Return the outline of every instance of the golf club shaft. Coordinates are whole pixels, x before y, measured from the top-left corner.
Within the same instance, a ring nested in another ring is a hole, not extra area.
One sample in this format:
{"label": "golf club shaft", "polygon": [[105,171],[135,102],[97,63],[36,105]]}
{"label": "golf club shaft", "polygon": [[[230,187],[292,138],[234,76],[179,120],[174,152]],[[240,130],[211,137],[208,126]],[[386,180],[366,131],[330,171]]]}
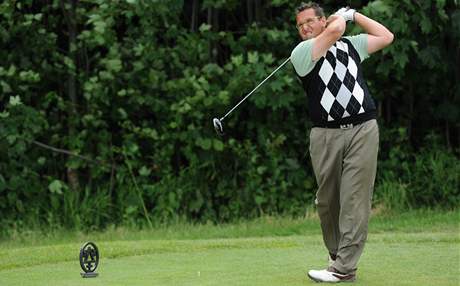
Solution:
{"label": "golf club shaft", "polygon": [[254,92],[266,81],[275,73],[282,67],[291,59],[289,58],[288,58],[277,68],[268,76],[260,83],[248,94],[237,104],[221,118],[220,117],[220,121],[222,121],[235,109],[244,101]]}

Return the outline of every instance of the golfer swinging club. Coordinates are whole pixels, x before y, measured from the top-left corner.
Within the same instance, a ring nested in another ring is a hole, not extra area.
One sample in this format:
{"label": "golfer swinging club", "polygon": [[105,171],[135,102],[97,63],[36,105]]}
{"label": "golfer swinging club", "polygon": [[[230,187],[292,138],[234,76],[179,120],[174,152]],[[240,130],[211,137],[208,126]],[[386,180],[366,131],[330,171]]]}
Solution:
{"label": "golfer swinging club", "polygon": [[[391,44],[393,40],[393,34],[381,24],[351,9],[343,8],[326,19],[322,8],[316,3],[301,3],[297,9],[296,20],[298,32],[302,40],[291,53],[291,61],[307,95],[310,114],[313,125],[310,135],[310,153],[318,187],[315,201],[319,214],[324,242],[329,252],[329,267],[323,270],[310,270],[307,275],[316,282],[350,282],[356,279],[357,264],[363,250],[367,235],[373,188],[376,173],[379,138],[379,132],[376,120],[376,107],[367,87],[362,73],[361,62],[371,54],[378,51]],[[347,21],[354,22],[364,30],[365,34],[343,37]]]}

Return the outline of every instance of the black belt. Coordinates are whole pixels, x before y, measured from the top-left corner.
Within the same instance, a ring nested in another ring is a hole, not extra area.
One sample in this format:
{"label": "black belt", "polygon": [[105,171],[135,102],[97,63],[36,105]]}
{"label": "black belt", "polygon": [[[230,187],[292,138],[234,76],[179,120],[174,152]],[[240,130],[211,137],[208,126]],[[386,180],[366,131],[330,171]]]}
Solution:
{"label": "black belt", "polygon": [[350,118],[346,118],[346,120],[335,121],[318,123],[313,123],[313,127],[327,128],[338,129],[350,129],[367,121],[374,119],[376,119],[376,111],[371,111],[366,113],[355,115],[354,116]]}
{"label": "black belt", "polygon": [[326,124],[320,125],[322,124],[317,124],[313,125],[313,127],[326,128],[337,129],[341,129],[345,130],[346,129],[350,129],[358,125],[363,123],[361,122],[362,123],[358,123],[338,124]]}

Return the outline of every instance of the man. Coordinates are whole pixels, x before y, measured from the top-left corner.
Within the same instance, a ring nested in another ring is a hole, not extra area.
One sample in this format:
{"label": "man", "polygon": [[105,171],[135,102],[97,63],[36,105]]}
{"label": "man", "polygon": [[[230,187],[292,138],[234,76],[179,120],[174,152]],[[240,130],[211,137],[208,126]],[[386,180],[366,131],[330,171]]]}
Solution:
{"label": "man", "polygon": [[[361,62],[371,54],[380,50],[392,43],[394,35],[381,24],[351,9],[343,8],[326,19],[322,9],[317,3],[303,3],[297,10],[296,20],[299,35],[303,41],[292,51],[291,61],[302,83],[308,99],[310,115],[313,125],[310,135],[310,153],[318,187],[315,201],[320,219],[324,242],[329,252],[329,268],[322,270],[310,270],[307,275],[316,282],[347,282],[355,280],[358,261],[362,253],[367,233],[377,161],[379,134],[376,118],[376,106],[369,92],[362,74]],[[343,37],[347,21],[354,22],[367,33],[349,37]]]}

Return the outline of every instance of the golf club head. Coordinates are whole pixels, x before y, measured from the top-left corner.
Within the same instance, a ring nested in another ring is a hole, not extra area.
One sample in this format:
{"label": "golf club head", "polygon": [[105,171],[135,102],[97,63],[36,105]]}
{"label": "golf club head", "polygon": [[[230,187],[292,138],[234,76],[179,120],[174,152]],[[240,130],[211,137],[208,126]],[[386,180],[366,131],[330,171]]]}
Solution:
{"label": "golf club head", "polygon": [[222,136],[224,134],[223,129],[223,128],[222,124],[220,120],[216,118],[213,118],[213,124],[215,129],[218,134]]}

